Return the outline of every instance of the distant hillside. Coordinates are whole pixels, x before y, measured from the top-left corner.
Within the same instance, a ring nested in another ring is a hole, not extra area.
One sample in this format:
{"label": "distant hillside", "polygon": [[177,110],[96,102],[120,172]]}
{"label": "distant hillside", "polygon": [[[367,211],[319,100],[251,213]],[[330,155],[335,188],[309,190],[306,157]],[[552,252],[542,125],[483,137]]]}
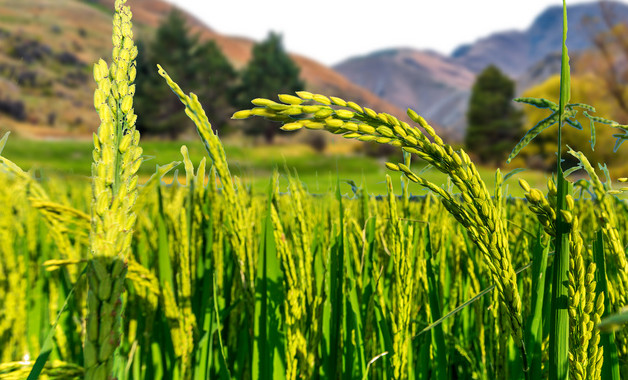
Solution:
{"label": "distant hillside", "polygon": [[[300,77],[305,80],[308,90],[349,99],[382,112],[405,116],[405,111],[375,95],[370,91],[354,83],[338,72],[312,59],[291,53],[291,57],[301,69]],[[228,36],[218,33],[188,13],[184,12],[194,33],[198,33],[203,40],[211,39],[216,41],[225,55],[229,58],[233,65],[237,67],[242,67],[249,61],[254,41],[245,38]],[[172,8],[172,5],[161,0],[133,0],[132,8],[135,20],[156,27]],[[99,2],[113,9],[114,0],[89,0]]]}
{"label": "distant hillside", "polygon": [[[519,94],[531,86],[541,83],[550,76],[560,71],[560,53],[562,32],[562,7],[550,7],[538,16],[526,31],[509,31],[496,33],[470,44],[460,46],[449,57],[435,53],[410,49],[389,49],[349,59],[333,67],[357,84],[365,87],[379,96],[402,108],[410,107],[442,126],[455,139],[462,140],[466,129],[466,112],[471,88],[476,74],[492,64],[517,81],[517,90]],[[568,45],[572,61],[577,58],[578,53],[592,47],[592,37],[606,28],[602,16],[608,16],[613,23],[621,22],[628,23],[628,5],[619,2],[605,1],[602,9],[599,2],[568,6],[569,26]]]}
{"label": "distant hillside", "polygon": [[[513,78],[517,78],[548,55],[560,50],[562,34],[562,6],[555,6],[547,9],[539,15],[528,29],[522,32],[514,31],[496,33],[475,42],[469,45],[465,45],[455,50],[451,57],[458,63],[477,73],[483,70],[486,66],[493,64]],[[568,38],[567,43],[570,53],[592,48],[592,37],[606,28],[603,21],[604,11],[615,22],[628,22],[628,5],[618,2],[606,1],[602,3],[596,2],[568,6]]]}
{"label": "distant hillside", "polygon": [[368,56],[351,59],[334,67],[352,81],[371,90],[375,94],[404,109],[410,108],[414,109],[429,120],[437,120],[438,124],[442,125],[449,137],[456,139],[462,138],[458,133],[464,126],[459,124],[464,117],[460,112],[463,108],[474,80],[474,74],[466,68],[435,52],[424,52],[408,49],[393,49],[374,53]]}
{"label": "distant hillside", "polygon": [[[2,0],[0,4],[0,13],[2,20],[0,27],[0,130],[11,129],[23,135],[33,137],[52,136],[88,135],[98,127],[98,118],[93,109],[92,95],[95,87],[92,78],[91,67],[100,57],[109,57],[111,53],[111,25],[114,0]],[[291,55],[301,69],[301,77],[305,80],[307,89],[353,100],[377,110],[397,115],[405,115],[404,111],[352,82],[334,70],[305,57]],[[188,13],[183,12],[193,32],[199,34],[202,40],[214,39],[236,68],[244,66],[251,56],[253,41],[242,38],[221,35]],[[144,38],[151,38],[156,28],[174,7],[162,0],[133,0],[130,5],[133,13],[135,35]]]}

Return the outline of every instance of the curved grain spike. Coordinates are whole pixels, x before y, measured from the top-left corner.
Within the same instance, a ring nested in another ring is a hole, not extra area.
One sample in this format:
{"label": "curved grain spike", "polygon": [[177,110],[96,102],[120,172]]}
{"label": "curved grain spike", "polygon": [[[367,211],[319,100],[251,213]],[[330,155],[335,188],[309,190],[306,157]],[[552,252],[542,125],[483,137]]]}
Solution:
{"label": "curved grain spike", "polygon": [[549,109],[556,112],[559,108],[557,104],[549,100],[543,98],[523,97],[519,97],[512,100],[516,102],[528,104],[536,107],[542,109]]}
{"label": "curved grain spike", "polygon": [[590,115],[590,114],[585,111],[584,114],[586,117],[595,122],[608,125],[614,127],[627,127],[624,125],[622,125],[617,122],[616,121],[597,116]]}
{"label": "curved grain spike", "polygon": [[544,130],[548,128],[557,122],[559,118],[558,112],[553,112],[552,114],[538,123],[526,133],[526,134],[515,147],[509,156],[506,162],[510,163],[512,159],[516,157],[519,152],[526,146],[539,134]]}
{"label": "curved grain spike", "polygon": [[92,172],[92,206],[90,236],[90,259],[86,269],[89,284],[88,297],[88,312],[84,348],[85,380],[98,380],[113,377],[115,353],[120,343],[123,307],[122,295],[127,269],[127,258],[131,257],[131,243],[136,217],[132,210],[137,199],[137,172],[142,161],[142,150],[139,146],[139,132],[135,129],[136,116],[132,108],[133,94],[127,91],[136,78],[135,59],[138,51],[133,40],[132,23],[132,14],[125,0],[116,0],[114,6],[112,63],[108,66],[103,59],[94,65],[94,78],[98,86],[93,99],[101,122],[94,140]]}
{"label": "curved grain spike", "polygon": [[596,110],[593,106],[583,103],[570,103],[566,105],[566,109],[572,110],[572,109],[576,107],[581,108],[587,111],[594,112],[596,112]]}
{"label": "curved grain spike", "polygon": [[583,130],[583,127],[581,123],[576,119],[570,119],[568,118],[564,121],[572,127],[578,130]]}

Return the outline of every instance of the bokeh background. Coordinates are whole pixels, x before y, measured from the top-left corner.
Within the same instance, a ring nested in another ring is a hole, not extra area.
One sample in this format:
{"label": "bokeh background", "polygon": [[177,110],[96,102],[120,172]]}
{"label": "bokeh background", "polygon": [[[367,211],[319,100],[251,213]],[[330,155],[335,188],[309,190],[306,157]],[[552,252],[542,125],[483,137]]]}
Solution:
{"label": "bokeh background", "polygon": [[[485,1],[463,2],[389,2],[325,1],[300,5],[289,1],[200,2],[189,0],[130,0],[139,51],[135,107],[147,160],[141,168],[142,178],[148,178],[156,166],[180,159],[179,146],[186,143],[196,163],[205,153],[179,102],[155,71],[159,62],[186,92],[195,91],[224,142],[233,172],[246,179],[248,184],[263,191],[269,174],[276,167],[295,168],[311,192],[326,192],[338,177],[348,180],[343,191],[351,193],[350,180],[366,184],[371,192],[383,192],[384,160],[399,159],[399,152],[386,146],[358,142],[319,132],[280,133],[279,125],[256,120],[236,121],[229,119],[235,110],[251,107],[250,100],[304,89],[348,99],[382,112],[404,117],[407,107],[426,117],[446,142],[469,152],[489,179],[497,166],[506,172],[519,167],[529,169],[521,175],[533,184],[543,184],[554,163],[555,139],[541,136],[507,166],[504,159],[529,128],[548,115],[544,110],[522,107],[511,100],[519,95],[557,99],[562,11],[560,1],[541,0],[524,2]],[[99,127],[91,96],[95,87],[91,74],[93,62],[110,55],[110,35],[113,0],[1,0],[0,5],[0,133],[13,132],[3,154],[43,178],[60,175],[79,180],[90,177],[91,135]],[[628,2],[619,1],[568,2],[570,51],[573,82],[572,101],[594,104],[599,115],[628,125]],[[628,175],[628,152],[623,145],[614,153],[616,129],[597,127],[597,145],[592,150],[588,119],[580,119],[583,129],[565,128],[566,144],[585,152],[592,162],[607,163],[614,178]],[[427,170],[426,177],[446,185],[444,177]]]}

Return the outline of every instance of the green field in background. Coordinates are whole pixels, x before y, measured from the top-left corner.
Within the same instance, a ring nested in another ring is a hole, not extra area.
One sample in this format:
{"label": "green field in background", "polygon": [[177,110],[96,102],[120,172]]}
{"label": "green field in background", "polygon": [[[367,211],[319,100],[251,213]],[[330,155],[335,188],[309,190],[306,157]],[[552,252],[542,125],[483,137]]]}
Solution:
{"label": "green field in background", "polygon": [[[306,145],[280,145],[245,147],[226,144],[225,148],[227,157],[232,174],[241,177],[246,185],[251,185],[256,193],[266,192],[270,176],[274,168],[278,168],[281,175],[281,191],[287,191],[286,168],[296,172],[310,193],[324,193],[333,189],[338,175],[342,184],[341,193],[352,195],[352,188],[346,181],[353,180],[359,187],[364,181],[371,194],[385,194],[385,173],[391,174],[397,192],[401,191],[400,180],[403,175],[385,170],[384,160],[356,154],[339,155],[319,154]],[[2,154],[25,170],[35,170],[35,176],[67,176],[73,179],[87,179],[91,174],[92,151],[93,147],[91,141],[81,141],[63,140],[57,141],[27,140],[10,136]],[[146,158],[139,171],[140,177],[145,180],[155,172],[156,165],[164,165],[174,161],[181,161],[180,147],[185,144],[188,148],[191,160],[196,167],[202,158],[207,156],[203,144],[199,141],[148,141],[140,142]],[[521,197],[523,193],[517,183],[517,178],[524,178],[534,187],[544,188],[547,177],[545,173],[526,170],[507,181],[508,193],[513,196]],[[448,186],[447,177],[434,169],[428,169],[422,176],[439,185]],[[491,192],[494,185],[495,169],[479,167],[479,171]],[[416,184],[410,184],[410,194],[425,194],[425,190]],[[422,162],[412,162],[418,173],[426,165]],[[505,174],[515,168],[506,168],[501,171]],[[177,168],[181,174],[183,170],[182,165]]]}

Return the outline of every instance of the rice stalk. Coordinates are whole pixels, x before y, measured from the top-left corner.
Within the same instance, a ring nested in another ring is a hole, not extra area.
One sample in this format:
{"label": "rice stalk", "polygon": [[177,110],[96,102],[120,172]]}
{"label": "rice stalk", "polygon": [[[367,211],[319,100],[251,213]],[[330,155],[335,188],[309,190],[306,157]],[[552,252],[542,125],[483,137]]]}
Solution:
{"label": "rice stalk", "polygon": [[407,236],[408,232],[403,226],[398,214],[396,199],[393,192],[391,178],[387,174],[386,179],[388,190],[388,207],[390,214],[390,230],[391,241],[390,246],[393,271],[393,284],[392,288],[393,296],[393,312],[391,316],[391,331],[393,335],[393,354],[392,358],[393,376],[396,379],[406,379],[408,375],[408,354],[410,342],[410,322],[413,308],[414,278],[413,268],[414,254],[411,244],[412,236]]}
{"label": "rice stalk", "polygon": [[236,256],[240,273],[241,285],[245,293],[246,301],[245,306],[251,325],[254,314],[255,284],[256,275],[255,270],[257,262],[257,253],[248,242],[253,241],[253,227],[252,223],[253,209],[246,204],[251,201],[242,190],[243,186],[237,177],[232,179],[227,162],[223,146],[213,129],[196,95],[192,93],[188,97],[181,89],[158,64],[159,73],[166,81],[168,85],[186,107],[186,113],[194,123],[209,155],[218,178],[220,180],[224,201],[232,206],[225,209],[227,236],[232,247],[232,251]]}
{"label": "rice stalk", "polygon": [[[439,195],[448,211],[466,228],[470,236],[482,253],[500,294],[500,300],[507,309],[506,329],[521,349],[524,356],[523,339],[523,329],[521,313],[521,301],[517,287],[515,274],[511,263],[507,236],[504,224],[475,166],[464,151],[456,152],[440,138],[426,121],[412,110],[408,110],[408,115],[423,128],[434,141],[432,143],[424,133],[391,115],[376,112],[368,108],[363,108],[355,103],[336,98],[330,99],[323,95],[302,91],[297,93],[297,97],[290,95],[279,95],[282,103],[260,98],[252,101],[256,108],[236,112],[232,118],[241,119],[256,116],[283,123],[282,129],[290,131],[303,128],[310,129],[324,129],[335,134],[341,134],[346,138],[392,145],[414,154],[447,175],[456,186],[460,189],[464,202],[457,202],[451,195],[428,181],[417,176],[404,164],[387,163],[387,168],[394,171],[401,171],[410,180],[430,189]],[[297,120],[291,116],[296,114],[300,115]],[[314,104],[302,104],[307,101]],[[331,108],[332,105],[343,108]]]}
{"label": "rice stalk", "polygon": [[94,135],[92,201],[90,240],[90,260],[88,264],[88,311],[84,349],[85,379],[106,379],[113,376],[114,354],[121,340],[122,308],[122,293],[127,270],[127,259],[131,254],[131,241],[136,215],[132,210],[138,195],[136,173],[142,161],[142,149],[138,147],[139,135],[135,128],[136,116],[133,112],[134,81],[136,73],[135,62],[138,48],[134,45],[131,18],[131,12],[124,0],[116,0],[112,39],[113,43],[112,62],[109,66],[102,59],[94,65],[94,78],[98,84],[93,99],[101,121],[98,133]]}
{"label": "rice stalk", "polygon": [[572,214],[574,202],[570,195],[566,197],[567,209],[563,212],[571,227],[570,238],[570,244],[569,297],[570,332],[569,337],[569,377],[576,379],[599,379],[601,375],[601,369],[603,357],[603,349],[599,347],[600,335],[595,326],[599,321],[604,309],[604,293],[596,295],[596,284],[595,277],[596,265],[592,263],[585,267],[583,250],[585,249],[582,238],[579,233],[578,217]]}

